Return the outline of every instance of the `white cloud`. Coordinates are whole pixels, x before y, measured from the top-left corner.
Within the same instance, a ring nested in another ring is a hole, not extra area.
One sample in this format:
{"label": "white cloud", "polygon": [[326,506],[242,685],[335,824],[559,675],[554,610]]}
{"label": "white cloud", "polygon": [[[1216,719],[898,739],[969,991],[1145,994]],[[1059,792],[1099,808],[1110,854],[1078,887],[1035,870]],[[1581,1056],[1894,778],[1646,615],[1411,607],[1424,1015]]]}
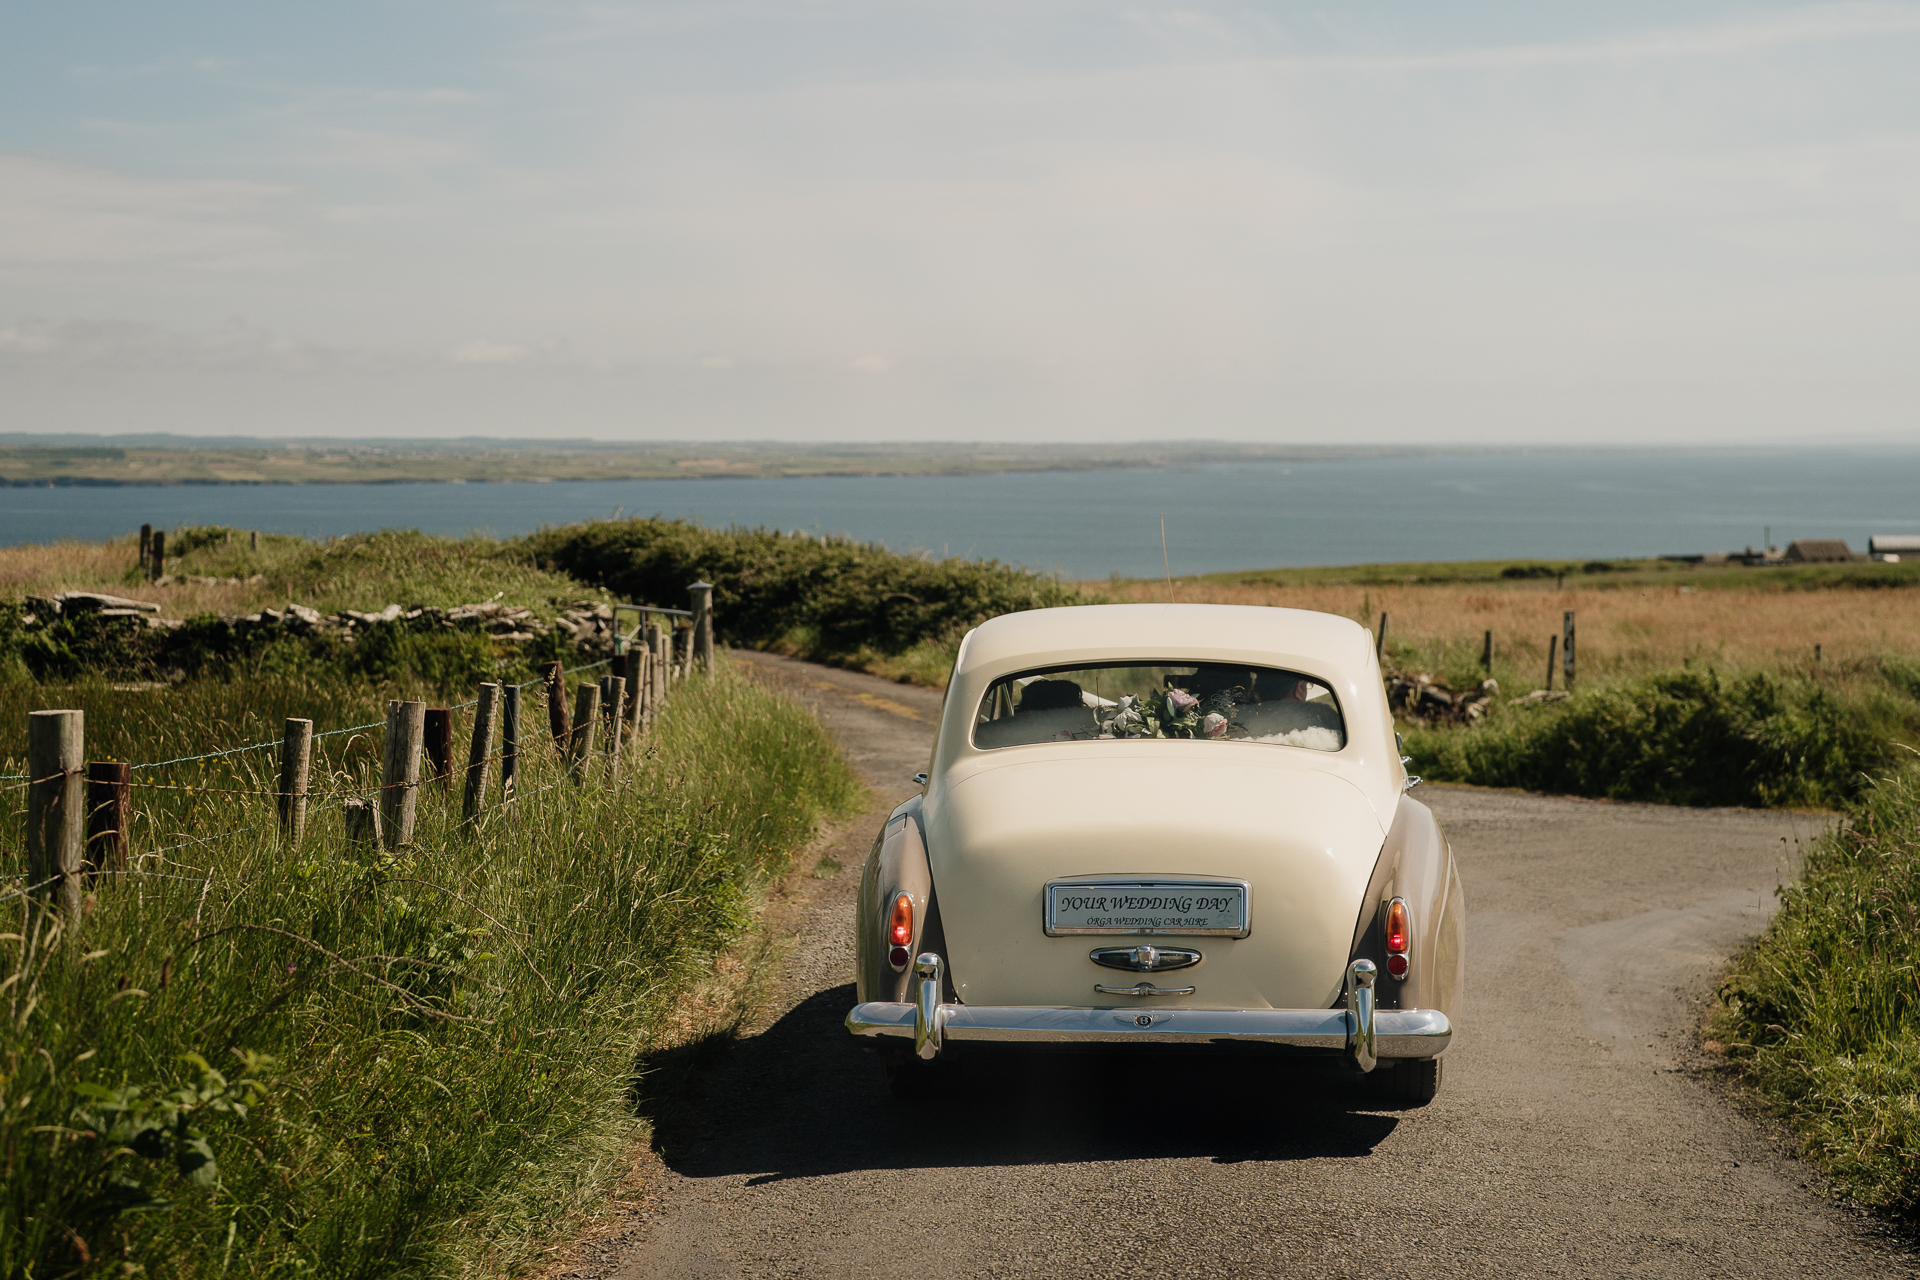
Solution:
{"label": "white cloud", "polygon": [[217,271],[286,267],[302,257],[275,215],[294,190],[286,185],[231,179],[190,179],[145,177],[30,156],[0,155],[0,265],[162,265]]}

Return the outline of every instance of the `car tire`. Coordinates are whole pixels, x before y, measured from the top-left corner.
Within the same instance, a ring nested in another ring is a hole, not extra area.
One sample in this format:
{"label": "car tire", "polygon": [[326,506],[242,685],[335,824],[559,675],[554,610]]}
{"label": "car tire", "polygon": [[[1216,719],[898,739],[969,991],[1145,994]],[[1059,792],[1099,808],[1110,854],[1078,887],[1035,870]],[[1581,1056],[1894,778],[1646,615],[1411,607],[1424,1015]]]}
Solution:
{"label": "car tire", "polygon": [[1392,1064],[1382,1063],[1365,1077],[1363,1087],[1370,1100],[1381,1106],[1396,1109],[1411,1109],[1425,1106],[1435,1098],[1444,1075],[1442,1060],[1437,1058],[1398,1061]]}

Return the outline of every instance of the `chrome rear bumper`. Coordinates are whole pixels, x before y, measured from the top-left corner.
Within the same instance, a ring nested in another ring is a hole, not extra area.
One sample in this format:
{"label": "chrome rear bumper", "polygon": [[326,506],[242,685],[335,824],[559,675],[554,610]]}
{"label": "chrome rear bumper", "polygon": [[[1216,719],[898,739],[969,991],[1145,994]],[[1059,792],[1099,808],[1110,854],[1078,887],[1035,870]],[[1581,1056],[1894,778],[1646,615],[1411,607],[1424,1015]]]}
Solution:
{"label": "chrome rear bumper", "polygon": [[[1049,1044],[1198,1044],[1251,1043],[1352,1054],[1357,1040],[1353,1017],[1344,1009],[1307,1010],[1299,1009],[1222,1010],[1155,1007],[1095,1008],[938,1005],[928,1018],[914,1003],[870,1002],[855,1006],[845,1023],[854,1036],[902,1038],[915,1044],[922,1056],[931,1057],[944,1041]],[[1451,1039],[1451,1026],[1445,1015],[1436,1010],[1374,1010],[1370,1057],[1381,1060],[1431,1058],[1445,1051]]]}

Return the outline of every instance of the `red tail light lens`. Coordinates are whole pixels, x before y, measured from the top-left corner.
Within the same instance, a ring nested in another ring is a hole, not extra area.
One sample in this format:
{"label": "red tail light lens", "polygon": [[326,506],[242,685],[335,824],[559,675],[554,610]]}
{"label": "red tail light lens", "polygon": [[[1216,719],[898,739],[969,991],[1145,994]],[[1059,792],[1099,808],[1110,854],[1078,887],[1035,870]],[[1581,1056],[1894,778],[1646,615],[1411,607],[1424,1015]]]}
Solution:
{"label": "red tail light lens", "polygon": [[1383,929],[1385,945],[1387,951],[1386,970],[1391,977],[1404,980],[1409,973],[1410,929],[1408,909],[1403,899],[1394,898],[1387,905]]}
{"label": "red tail light lens", "polygon": [[1396,898],[1388,904],[1384,929],[1386,949],[1390,954],[1406,954],[1410,949],[1410,934],[1408,910],[1403,900]]}
{"label": "red tail light lens", "polygon": [[888,928],[888,941],[895,947],[906,947],[911,943],[913,936],[913,901],[908,893],[902,892],[896,895],[892,906]]}

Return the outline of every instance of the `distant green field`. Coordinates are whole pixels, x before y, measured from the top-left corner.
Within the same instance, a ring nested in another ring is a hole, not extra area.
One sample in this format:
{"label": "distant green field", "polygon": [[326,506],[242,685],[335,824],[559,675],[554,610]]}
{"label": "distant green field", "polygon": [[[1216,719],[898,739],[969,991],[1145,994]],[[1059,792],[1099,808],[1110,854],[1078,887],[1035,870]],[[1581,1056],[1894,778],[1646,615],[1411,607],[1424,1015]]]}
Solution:
{"label": "distant green field", "polygon": [[1318,586],[1472,585],[1569,587],[1588,589],[1691,586],[1705,589],[1782,590],[1836,587],[1906,587],[1920,585],[1920,559],[1906,564],[1864,561],[1821,564],[1775,564],[1749,567],[1737,562],[1705,563],[1670,557],[1608,560],[1504,559],[1479,561],[1378,563],[1328,567],[1259,569],[1191,576],[1176,582],[1225,585]]}
{"label": "distant green field", "polygon": [[250,439],[76,437],[13,442],[0,437],[0,485],[246,484],[548,481],[850,475],[969,475],[1027,471],[1108,469],[1231,461],[1306,461],[1405,454],[1419,451],[1396,448],[1286,447],[1199,442],[1110,446],[1000,443],[818,444],[550,441],[481,440],[423,441],[314,440],[279,442]]}

